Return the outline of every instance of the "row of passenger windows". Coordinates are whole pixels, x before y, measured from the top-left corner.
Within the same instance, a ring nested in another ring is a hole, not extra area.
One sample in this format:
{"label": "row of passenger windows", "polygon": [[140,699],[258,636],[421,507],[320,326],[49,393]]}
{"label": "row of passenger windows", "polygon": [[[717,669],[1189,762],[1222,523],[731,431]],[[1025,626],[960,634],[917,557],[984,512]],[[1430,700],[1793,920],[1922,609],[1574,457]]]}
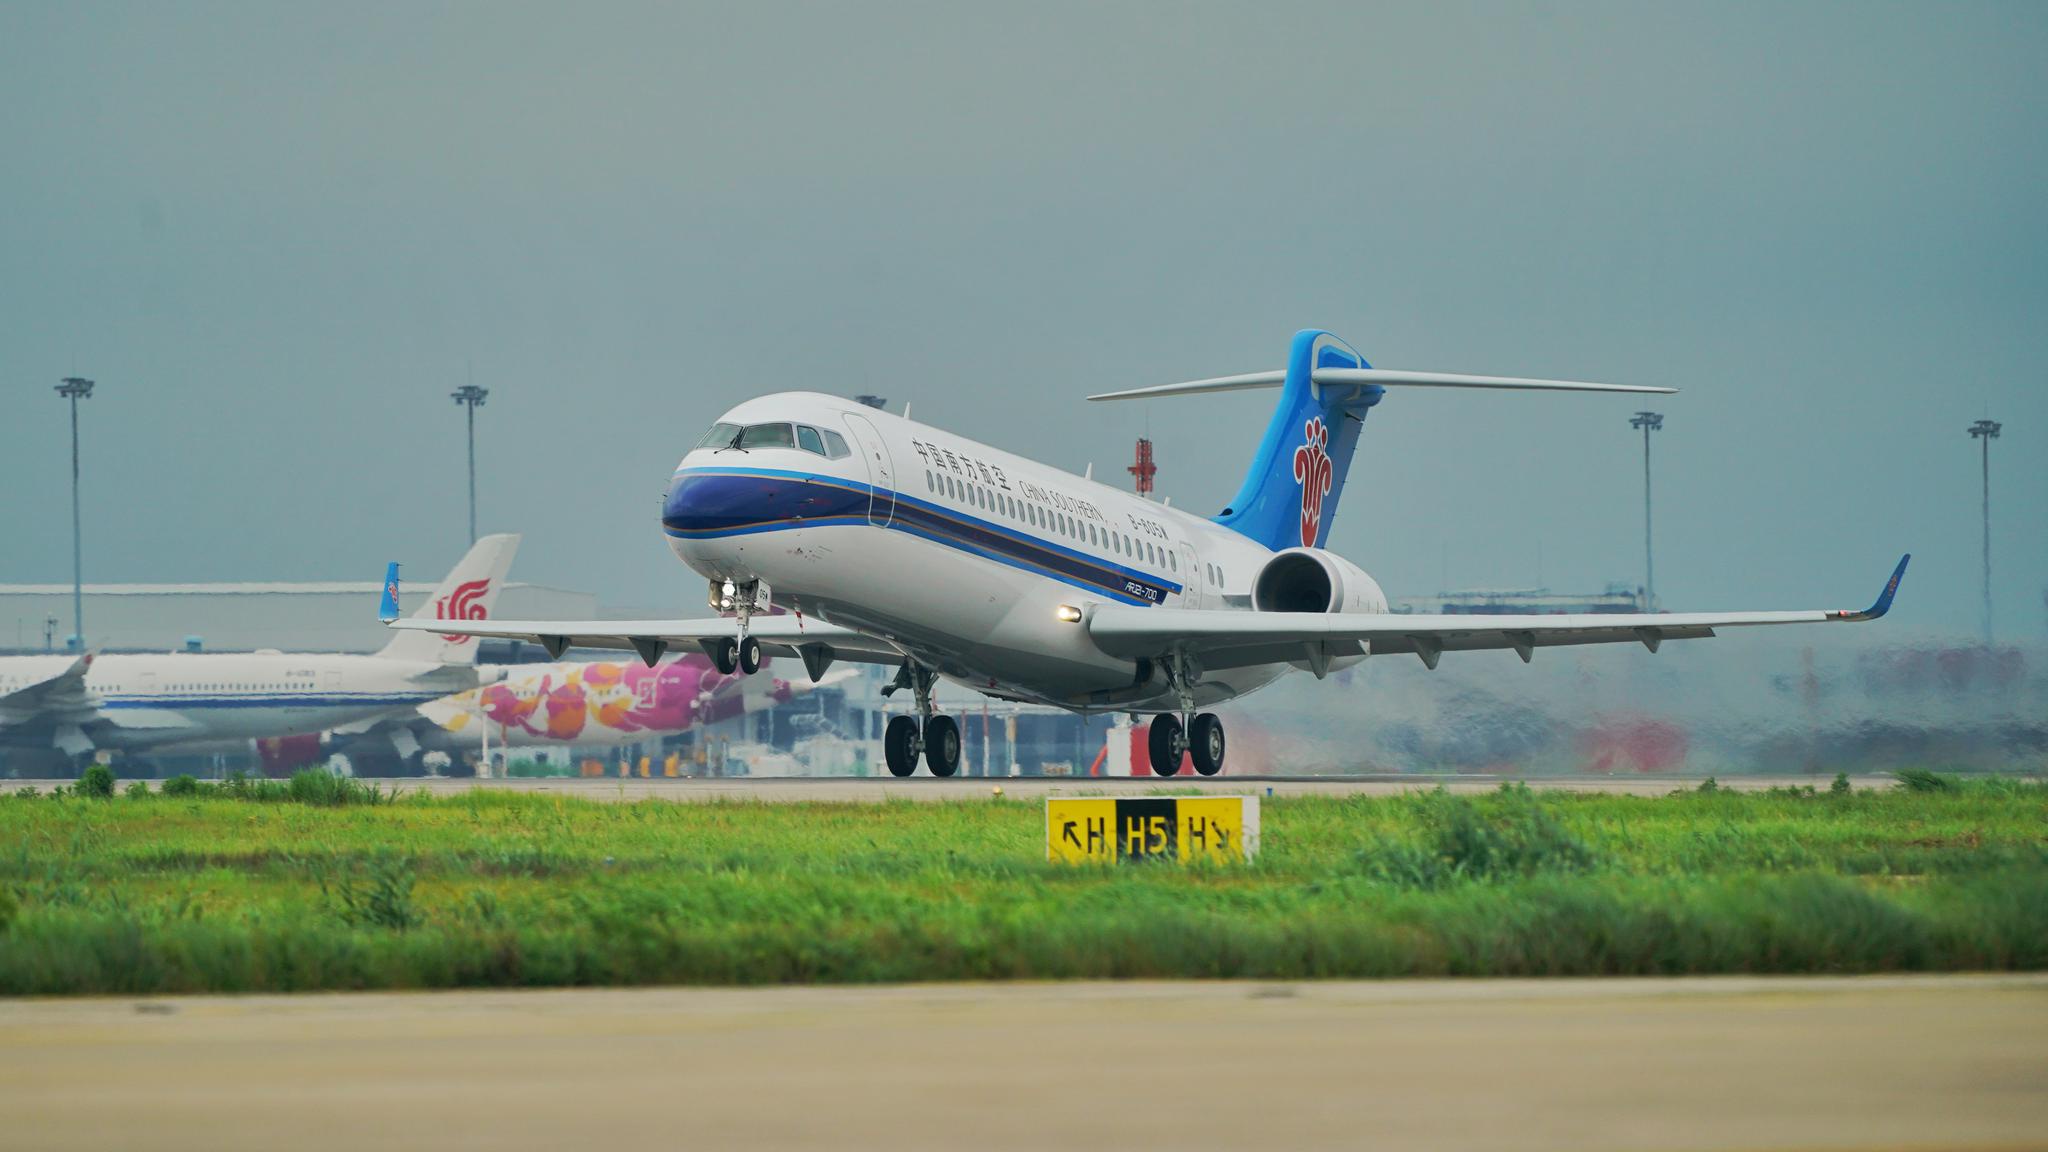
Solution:
{"label": "row of passenger windows", "polygon": [[845,439],[837,432],[808,425],[779,422],[744,426],[721,422],[714,425],[693,448],[698,449],[709,448],[745,450],[759,448],[797,448],[831,459],[839,459],[851,454]]}
{"label": "row of passenger windows", "polygon": [[947,496],[964,504],[990,511],[1050,532],[1055,532],[1096,548],[1177,572],[1179,563],[1172,549],[1070,517],[1056,510],[941,473],[925,472],[928,491]]}
{"label": "row of passenger windows", "polygon": [[163,685],[161,690],[166,692],[251,691],[311,690],[314,684],[307,682],[284,682],[253,684],[213,683],[179,683]]}

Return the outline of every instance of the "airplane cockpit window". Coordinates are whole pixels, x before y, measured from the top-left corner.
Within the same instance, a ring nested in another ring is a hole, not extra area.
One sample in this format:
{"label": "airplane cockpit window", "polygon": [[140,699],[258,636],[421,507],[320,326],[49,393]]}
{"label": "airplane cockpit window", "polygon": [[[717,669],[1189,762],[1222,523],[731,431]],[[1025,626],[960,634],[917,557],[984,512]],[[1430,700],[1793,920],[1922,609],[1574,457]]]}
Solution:
{"label": "airplane cockpit window", "polygon": [[822,432],[826,445],[826,454],[828,458],[839,459],[850,455],[850,449],[841,434],[825,428]]}
{"label": "airplane cockpit window", "polygon": [[750,425],[741,432],[737,447],[744,450],[749,449],[778,447],[787,448],[796,446],[791,424],[785,423]]}
{"label": "airplane cockpit window", "polygon": [[796,429],[798,445],[805,450],[821,456],[826,454],[822,440],[817,429],[804,425],[798,425]]}
{"label": "airplane cockpit window", "polygon": [[731,446],[742,430],[739,425],[721,422],[713,425],[697,443],[694,447],[698,449],[725,447]]}

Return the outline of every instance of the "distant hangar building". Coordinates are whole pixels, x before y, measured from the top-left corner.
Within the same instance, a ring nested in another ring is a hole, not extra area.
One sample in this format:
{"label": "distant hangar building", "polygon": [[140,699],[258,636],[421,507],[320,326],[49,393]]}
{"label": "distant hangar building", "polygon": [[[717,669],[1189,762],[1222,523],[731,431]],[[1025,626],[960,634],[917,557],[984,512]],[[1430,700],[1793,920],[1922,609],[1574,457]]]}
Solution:
{"label": "distant hangar building", "polygon": [[[83,593],[88,640],[95,650],[113,652],[197,650],[219,652],[257,650],[374,652],[388,642],[389,634],[375,618],[381,585],[375,582],[86,584]],[[0,585],[0,649],[16,655],[65,650],[72,628],[72,587],[68,584]],[[589,619],[604,617],[593,594],[535,584],[509,581],[494,604],[493,615],[504,618]],[[409,615],[430,599],[433,584],[407,584],[401,591],[401,609]]]}

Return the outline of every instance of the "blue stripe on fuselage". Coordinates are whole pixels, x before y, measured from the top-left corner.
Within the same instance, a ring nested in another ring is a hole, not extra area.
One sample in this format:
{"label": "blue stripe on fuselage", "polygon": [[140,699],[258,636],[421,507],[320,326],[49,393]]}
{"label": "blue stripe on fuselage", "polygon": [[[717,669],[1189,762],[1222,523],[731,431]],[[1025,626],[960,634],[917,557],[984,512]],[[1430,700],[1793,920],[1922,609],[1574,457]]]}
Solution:
{"label": "blue stripe on fuselage", "polygon": [[440,699],[456,690],[426,694],[388,695],[349,695],[321,694],[278,696],[182,696],[169,694],[102,698],[102,706],[108,708],[239,708],[312,706],[353,708],[416,705]]}
{"label": "blue stripe on fuselage", "polygon": [[874,497],[894,501],[894,515],[889,527],[1131,604],[1157,604],[1183,586],[1005,525],[967,515],[949,507],[844,478],[777,469],[692,469],[677,470],[665,504],[663,522],[668,535],[680,539],[708,539],[796,528],[868,523],[867,506]]}

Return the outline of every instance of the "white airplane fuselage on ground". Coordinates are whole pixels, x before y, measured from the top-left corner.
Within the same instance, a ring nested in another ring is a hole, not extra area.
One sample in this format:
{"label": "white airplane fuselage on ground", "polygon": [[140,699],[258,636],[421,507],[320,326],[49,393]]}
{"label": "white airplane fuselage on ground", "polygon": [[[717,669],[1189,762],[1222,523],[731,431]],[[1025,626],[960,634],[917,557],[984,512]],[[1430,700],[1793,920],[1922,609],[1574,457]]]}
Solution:
{"label": "white airplane fuselage on ground", "polygon": [[364,654],[258,652],[227,654],[104,655],[93,659],[83,681],[107,723],[93,733],[93,746],[121,750],[230,744],[242,749],[251,740],[319,732],[396,709],[415,707],[476,685],[474,666],[398,660]]}
{"label": "white airplane fuselage on ground", "polygon": [[[402,712],[479,685],[474,636],[418,631],[395,634],[377,654],[255,652],[251,653],[178,653],[0,658],[0,756],[73,759],[95,752],[246,750],[252,740],[281,740],[323,732],[387,713]],[[437,624],[486,619],[517,549],[519,536],[506,534],[479,538],[418,611],[418,619]]]}

